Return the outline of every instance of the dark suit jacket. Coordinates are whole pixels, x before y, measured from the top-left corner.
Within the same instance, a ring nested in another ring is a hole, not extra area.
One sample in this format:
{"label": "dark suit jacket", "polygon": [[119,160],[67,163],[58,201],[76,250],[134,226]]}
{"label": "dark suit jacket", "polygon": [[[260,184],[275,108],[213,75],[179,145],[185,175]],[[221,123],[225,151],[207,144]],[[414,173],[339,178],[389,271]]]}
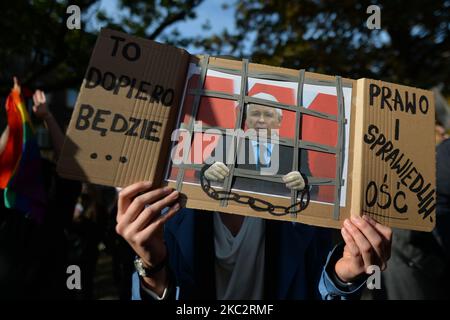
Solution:
{"label": "dark suit jacket", "polygon": [[[278,195],[290,196],[290,190],[281,181],[280,183],[243,177],[234,177],[232,188],[248,191]],[[272,166],[276,168],[272,162],[265,166],[262,164],[256,165],[254,153],[254,149],[249,139],[243,139],[238,151],[236,168],[254,171],[256,175],[261,175],[261,168],[265,167],[266,171]],[[293,148],[279,144],[278,153],[279,164],[277,171],[272,173],[279,175],[284,175],[292,171],[293,152]],[[218,148],[214,149],[210,157],[207,162],[212,164],[214,162],[219,161],[226,164],[231,148],[232,137],[227,136],[219,141]],[[306,183],[311,175],[308,163],[308,156],[306,150],[301,150],[298,158],[300,171]],[[272,158],[274,158],[276,153],[276,147],[272,148]],[[217,151],[221,146],[221,154]]]}

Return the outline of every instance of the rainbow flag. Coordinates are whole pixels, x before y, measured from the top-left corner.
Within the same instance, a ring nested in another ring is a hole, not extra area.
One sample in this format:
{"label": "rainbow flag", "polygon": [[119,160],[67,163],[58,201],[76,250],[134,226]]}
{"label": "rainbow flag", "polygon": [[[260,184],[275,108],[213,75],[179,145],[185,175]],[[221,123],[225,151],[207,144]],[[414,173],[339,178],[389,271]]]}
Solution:
{"label": "rainbow flag", "polygon": [[7,208],[15,209],[23,212],[28,215],[34,220],[38,222],[43,221],[47,200],[42,173],[41,161],[39,149],[31,122],[24,103],[18,90],[13,89],[7,98],[6,105],[6,109],[8,125],[8,136],[4,150],[0,154],[0,188],[4,190],[4,201]]}

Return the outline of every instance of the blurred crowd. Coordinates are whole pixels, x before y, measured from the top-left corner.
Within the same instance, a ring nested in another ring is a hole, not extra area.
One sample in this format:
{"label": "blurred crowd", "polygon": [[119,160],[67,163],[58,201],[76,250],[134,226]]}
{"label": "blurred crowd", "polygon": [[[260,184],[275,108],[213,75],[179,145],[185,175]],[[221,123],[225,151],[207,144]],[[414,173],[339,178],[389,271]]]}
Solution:
{"label": "blurred crowd", "polygon": [[[42,91],[36,90],[30,99],[33,121],[44,124],[50,136],[53,145],[50,159],[41,156],[38,172],[33,173],[42,176],[41,180],[46,198],[45,214],[42,221],[36,221],[16,208],[5,205],[4,196],[5,190],[0,189],[0,299],[94,299],[97,295],[94,286],[100,252],[108,256],[112,262],[112,273],[104,275],[115,289],[108,295],[116,298],[127,299],[131,296],[131,278],[134,254],[124,240],[115,233],[117,192],[115,188],[106,187],[65,179],[56,174],[56,162],[65,137],[47,105],[45,95]],[[72,290],[66,283],[70,274],[68,267],[73,265],[78,266],[81,273],[81,289]],[[2,131],[0,142],[0,154],[8,149],[8,137],[14,131],[7,126]],[[14,79],[14,90],[21,91],[18,81]]]}

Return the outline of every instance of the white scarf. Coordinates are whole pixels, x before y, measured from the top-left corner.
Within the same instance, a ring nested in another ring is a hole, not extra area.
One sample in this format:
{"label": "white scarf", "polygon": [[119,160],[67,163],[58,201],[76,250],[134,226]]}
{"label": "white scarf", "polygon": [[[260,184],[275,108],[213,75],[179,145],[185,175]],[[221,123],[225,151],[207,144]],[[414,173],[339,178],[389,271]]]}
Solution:
{"label": "white scarf", "polygon": [[214,227],[215,263],[216,295],[219,300],[234,300],[247,299],[258,300],[263,299],[264,289],[265,245],[265,222],[263,219],[251,217],[245,217],[238,234],[234,237],[222,221],[219,213],[214,212]]}

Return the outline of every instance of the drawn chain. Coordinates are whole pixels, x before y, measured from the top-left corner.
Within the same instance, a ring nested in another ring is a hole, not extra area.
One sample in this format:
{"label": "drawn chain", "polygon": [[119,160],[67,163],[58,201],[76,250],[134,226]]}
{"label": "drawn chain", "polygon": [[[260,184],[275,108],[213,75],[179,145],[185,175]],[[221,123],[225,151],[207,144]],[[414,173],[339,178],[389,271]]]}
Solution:
{"label": "drawn chain", "polygon": [[204,173],[209,166],[205,164],[200,173],[200,180],[203,191],[211,198],[217,200],[231,200],[241,204],[247,204],[256,211],[266,211],[275,216],[281,216],[298,213],[306,209],[310,200],[310,194],[308,184],[300,193],[300,200],[292,205],[287,207],[286,206],[274,205],[265,200],[249,196],[241,195],[235,192],[229,191],[217,191],[211,186],[210,182],[204,175]]}

